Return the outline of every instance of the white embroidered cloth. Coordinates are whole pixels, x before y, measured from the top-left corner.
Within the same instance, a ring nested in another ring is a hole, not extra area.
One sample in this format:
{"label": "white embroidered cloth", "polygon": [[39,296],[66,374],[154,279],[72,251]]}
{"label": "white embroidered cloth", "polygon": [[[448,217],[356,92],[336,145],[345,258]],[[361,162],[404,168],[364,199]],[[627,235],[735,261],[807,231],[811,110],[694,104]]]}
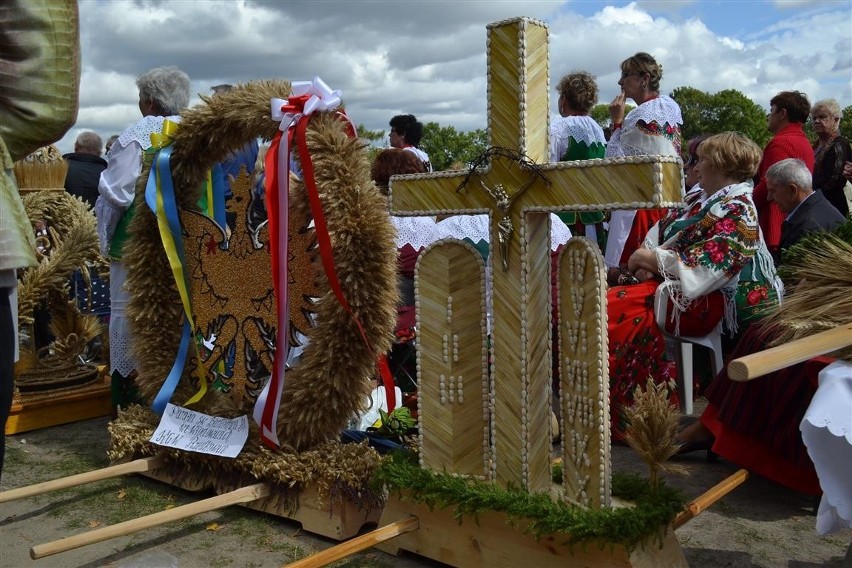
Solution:
{"label": "white embroidered cloth", "polygon": [[821,371],[819,375],[819,386],[800,425],[803,439],[816,470],[823,493],[817,514],[816,527],[819,536],[852,527],[852,363],[837,361]]}
{"label": "white embroidered cloth", "polygon": [[[458,215],[436,222],[433,217],[391,217],[397,230],[397,248],[401,248],[408,244],[417,250],[443,238],[456,238],[463,239],[467,238],[476,243],[481,241],[490,242],[488,215]],[[550,214],[551,224],[551,250],[555,251],[561,245],[565,244],[572,236],[570,229],[555,214]]]}
{"label": "white embroidered cloth", "polygon": [[573,116],[563,117],[559,116],[551,121],[550,132],[550,146],[551,150],[550,161],[554,162],[559,161],[566,151],[569,138],[573,138],[576,142],[582,142],[589,146],[595,143],[606,145],[605,137],[602,129],[596,121],[588,116]]}

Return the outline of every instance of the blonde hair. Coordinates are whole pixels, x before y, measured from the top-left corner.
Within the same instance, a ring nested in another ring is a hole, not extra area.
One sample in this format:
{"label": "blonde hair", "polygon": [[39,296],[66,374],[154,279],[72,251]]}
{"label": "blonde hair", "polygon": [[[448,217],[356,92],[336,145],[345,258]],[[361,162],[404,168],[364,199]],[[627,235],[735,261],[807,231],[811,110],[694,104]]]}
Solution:
{"label": "blonde hair", "polygon": [[762,154],[760,147],[748,137],[736,132],[724,132],[707,138],[699,145],[697,150],[700,157],[700,161],[708,163],[710,167],[720,170],[739,182],[743,182],[753,178],[758,169]]}

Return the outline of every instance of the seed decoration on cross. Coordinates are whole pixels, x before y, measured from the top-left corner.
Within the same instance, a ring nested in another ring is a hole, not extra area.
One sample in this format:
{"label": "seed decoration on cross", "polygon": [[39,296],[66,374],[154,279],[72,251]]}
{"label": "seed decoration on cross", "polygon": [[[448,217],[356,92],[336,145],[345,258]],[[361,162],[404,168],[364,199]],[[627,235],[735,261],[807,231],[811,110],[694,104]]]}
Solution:
{"label": "seed decoration on cross", "polygon": [[[523,17],[489,24],[487,41],[488,145],[493,159],[468,170],[392,176],[388,189],[391,214],[403,216],[489,214],[491,244],[500,246],[500,254],[488,255],[489,267],[499,255],[503,270],[492,270],[492,333],[490,338],[489,401],[491,432],[487,460],[493,466],[493,478],[498,484],[519,486],[531,491],[548,491],[551,487],[551,422],[550,213],[567,210],[579,211],[667,207],[681,202],[682,191],[682,164],[677,157],[635,156],[627,158],[549,163],[549,97],[548,32],[546,24]],[[603,337],[581,357],[601,367],[601,374],[590,375],[587,389],[595,393],[607,388],[605,327],[593,315],[605,310],[605,300],[580,311],[586,315],[589,337]],[[592,452],[584,477],[602,471],[608,478],[609,436],[595,424],[587,427],[590,438],[604,453]],[[609,503],[608,486],[587,492],[590,507]],[[465,286],[465,274],[450,270],[450,283],[440,285],[456,299],[453,291]],[[451,336],[466,317],[454,310],[452,326],[434,333]],[[450,451],[436,451],[431,467],[453,471],[453,464],[439,461]],[[447,370],[424,368],[421,376],[435,381],[440,391],[440,375]],[[459,351],[459,366],[470,357],[478,362],[483,355],[477,349]],[[441,321],[424,318],[420,326],[446,326]],[[466,433],[458,431],[452,443],[460,447]],[[477,440],[468,440],[467,449],[481,443]],[[588,302],[596,294],[586,291]],[[435,297],[436,305],[447,304]],[[597,416],[598,423],[609,416]]]}

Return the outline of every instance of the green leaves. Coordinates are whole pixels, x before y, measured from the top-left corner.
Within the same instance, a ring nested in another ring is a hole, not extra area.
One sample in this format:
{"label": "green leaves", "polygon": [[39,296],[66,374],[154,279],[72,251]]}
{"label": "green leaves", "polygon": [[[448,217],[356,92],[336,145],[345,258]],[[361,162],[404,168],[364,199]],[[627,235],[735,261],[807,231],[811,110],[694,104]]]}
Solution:
{"label": "green leaves", "polygon": [[458,131],[452,126],[441,127],[437,122],[430,122],[424,125],[423,137],[420,146],[429,156],[434,172],[449,169],[466,169],[472,161],[486,151],[486,132],[482,129],[465,132]]}
{"label": "green leaves", "polygon": [[691,87],[685,86],[674,90],[670,95],[680,106],[683,118],[682,139],[686,142],[700,134],[716,134],[726,131],[737,131],[743,133],[762,147],[767,143],[771,135],[766,126],[766,110],[737,90],[729,89],[712,94]]}
{"label": "green leaves", "polygon": [[411,416],[410,409],[406,407],[398,407],[389,414],[379,408],[381,426],[377,431],[380,435],[390,437],[400,437],[406,434],[408,430],[416,425],[416,420]]}

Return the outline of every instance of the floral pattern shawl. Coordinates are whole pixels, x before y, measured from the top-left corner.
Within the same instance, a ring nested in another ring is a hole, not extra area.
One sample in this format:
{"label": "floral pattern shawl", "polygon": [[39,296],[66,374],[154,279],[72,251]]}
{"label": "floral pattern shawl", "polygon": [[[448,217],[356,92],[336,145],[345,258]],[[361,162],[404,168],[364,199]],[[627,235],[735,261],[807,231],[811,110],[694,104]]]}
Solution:
{"label": "floral pattern shawl", "polygon": [[745,182],[724,187],[708,198],[703,199],[703,190],[698,186],[687,194],[685,207],[673,210],[649,232],[644,245],[655,252],[660,272],[678,313],[682,313],[697,299],[715,291],[721,291],[726,297],[726,325],[734,332],[737,328],[737,320],[743,321],[748,314],[737,314],[738,306],[743,305],[764,309],[782,295],[783,289],[760,231],[756,208],[752,199],[753,183]]}

